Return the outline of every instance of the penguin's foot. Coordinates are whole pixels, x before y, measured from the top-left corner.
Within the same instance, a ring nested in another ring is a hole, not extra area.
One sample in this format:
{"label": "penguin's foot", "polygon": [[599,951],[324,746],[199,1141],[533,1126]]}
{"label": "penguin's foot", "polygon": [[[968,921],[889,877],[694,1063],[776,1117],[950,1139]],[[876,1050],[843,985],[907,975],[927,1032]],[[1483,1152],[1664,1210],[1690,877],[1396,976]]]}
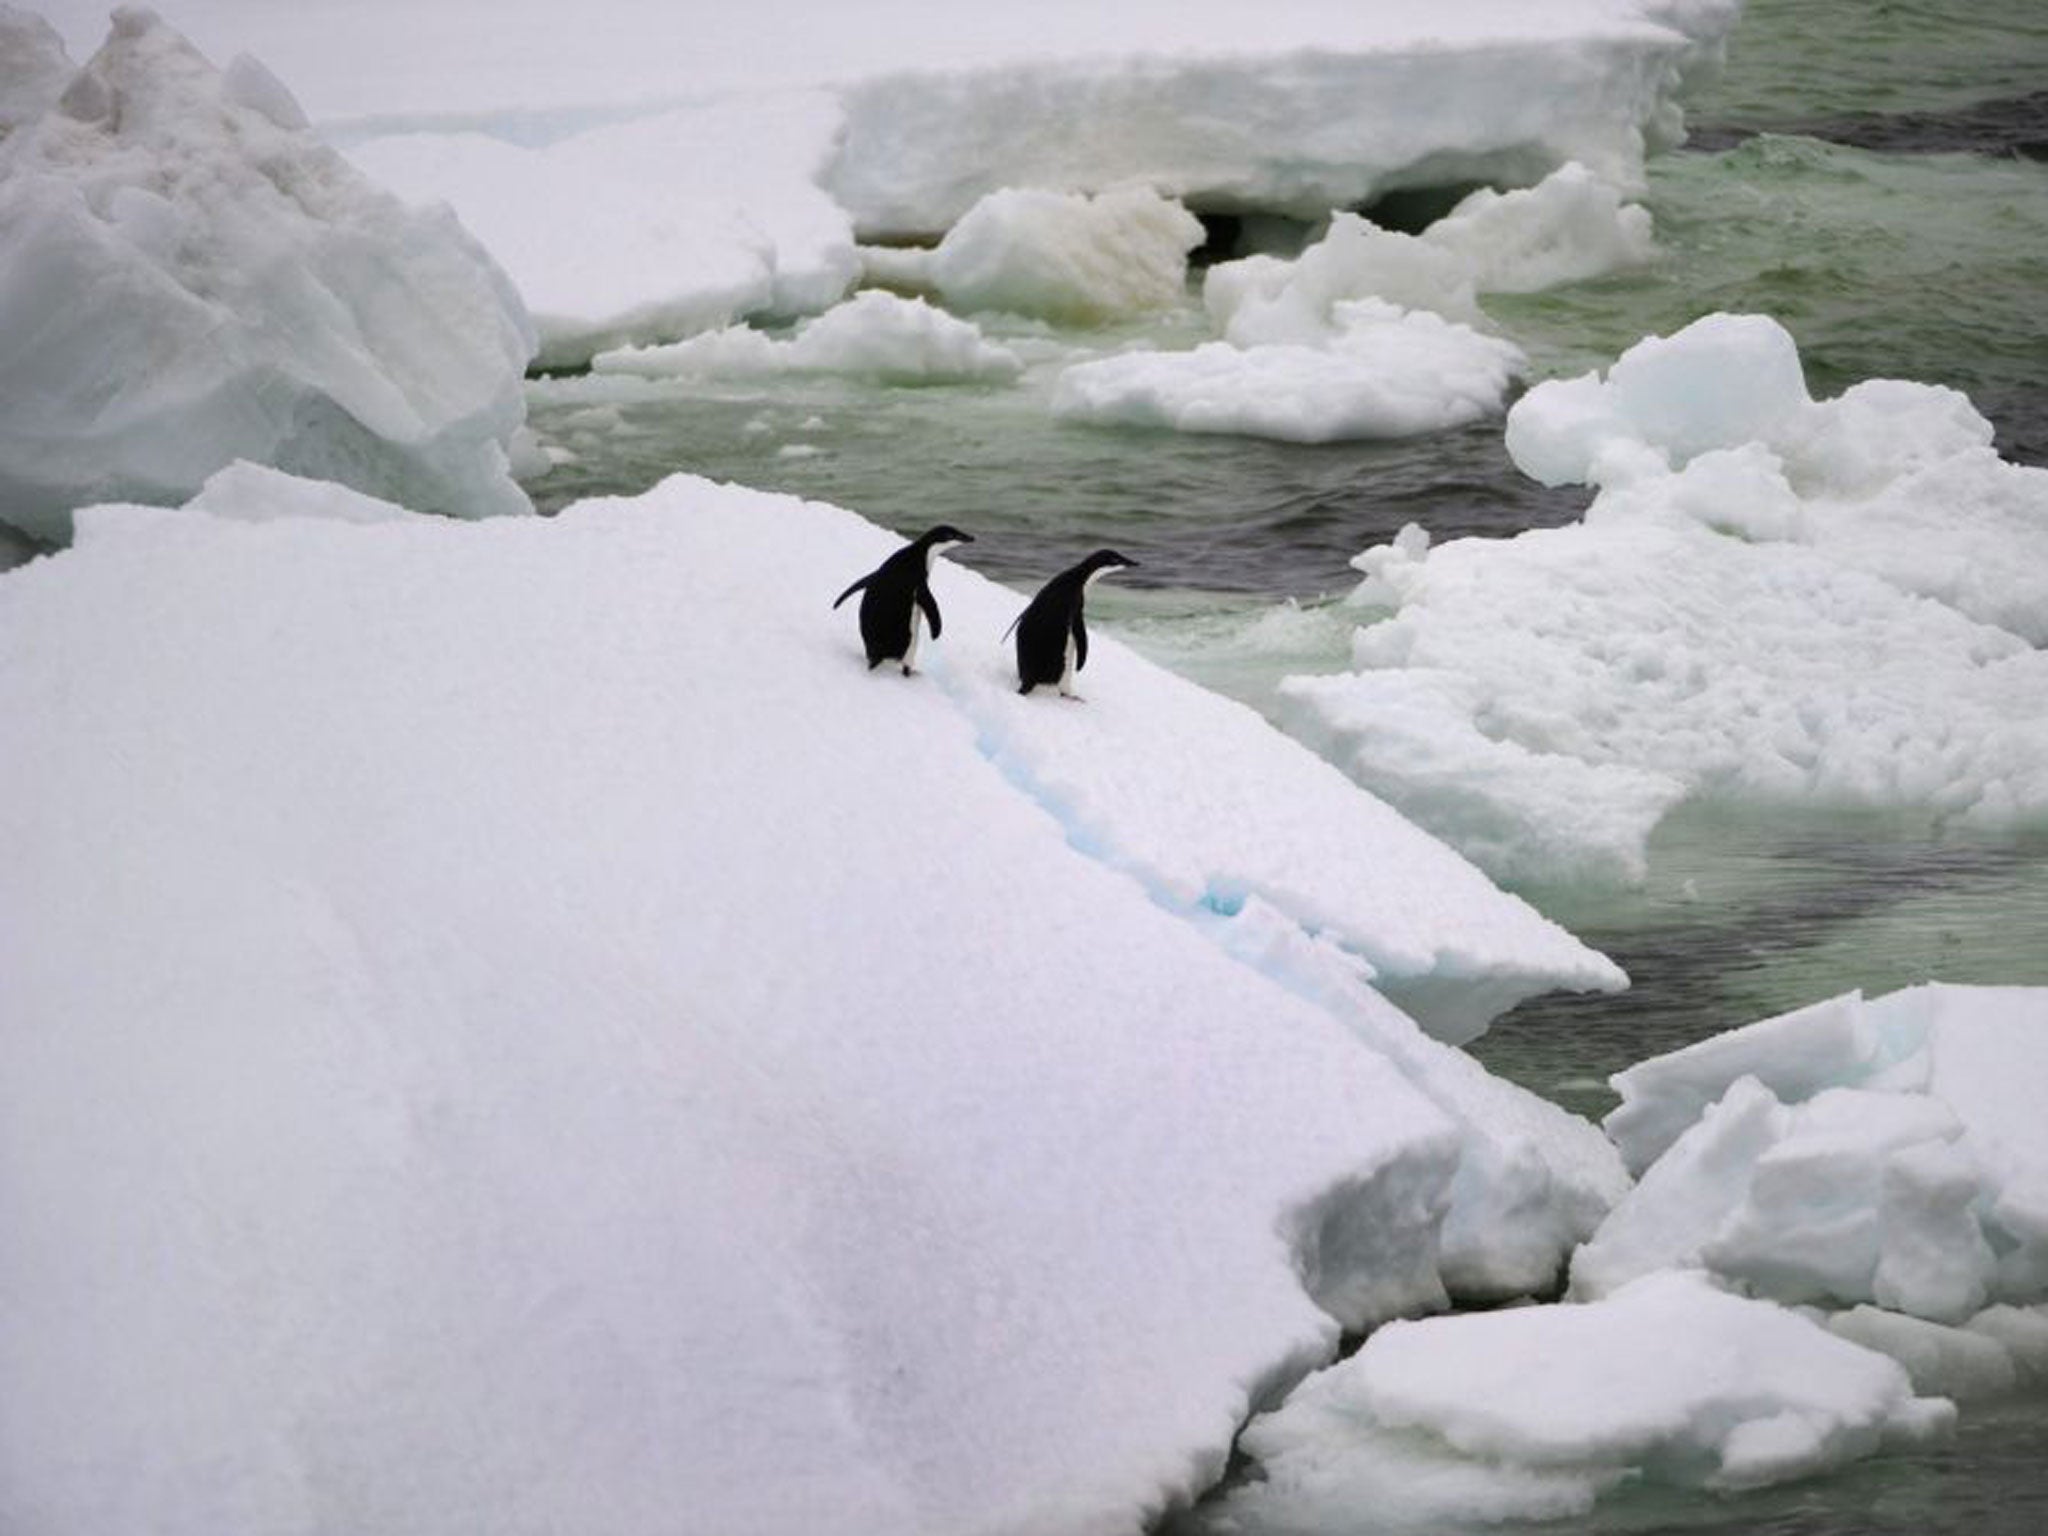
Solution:
{"label": "penguin's foot", "polygon": [[906,663],[901,667],[902,675],[906,677],[911,677],[916,675],[913,667]]}

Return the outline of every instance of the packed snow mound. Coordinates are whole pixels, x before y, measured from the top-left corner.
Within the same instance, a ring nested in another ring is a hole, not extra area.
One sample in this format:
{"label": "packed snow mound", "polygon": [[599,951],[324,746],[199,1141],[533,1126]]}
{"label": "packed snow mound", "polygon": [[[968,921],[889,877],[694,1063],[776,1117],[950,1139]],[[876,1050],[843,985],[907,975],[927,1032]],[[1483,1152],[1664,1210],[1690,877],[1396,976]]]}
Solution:
{"label": "packed snow mound", "polygon": [[952,316],[922,300],[869,289],[813,318],[800,322],[787,340],[742,325],[705,333],[674,343],[601,352],[592,359],[593,371],[654,377],[751,376],[809,372],[870,375],[902,383],[1004,381],[1016,378],[1025,368],[1022,359],[1008,347],[989,341],[973,323]]}
{"label": "packed snow mound", "polygon": [[1606,1127],[1641,1180],[1573,1261],[1573,1290],[1596,1296],[1651,1270],[1695,1266],[1762,1297],[1841,1308],[1864,1303],[1938,1323],[1961,1324],[1996,1302],[2026,1307],[2048,1301],[2048,1121],[2040,1113],[2039,1090],[2048,1079],[2048,989],[1928,985],[1868,1001],[1854,993],[1739,1029],[1630,1068],[1613,1079],[1623,1099]]}
{"label": "packed snow mound", "polygon": [[1392,1324],[1374,1334],[1352,1358],[1307,1380],[1279,1409],[1249,1425],[1241,1442],[1264,1474],[1221,1501],[1219,1529],[1339,1530],[1352,1527],[1361,1508],[1390,1529],[1443,1530],[1481,1523],[1584,1515],[1610,1488],[1635,1479],[1722,1490],[1751,1488],[1825,1471],[1891,1446],[1925,1442],[1952,1427],[1955,1408],[1943,1399],[1916,1396],[1902,1367],[1785,1309],[1719,1292],[1698,1276],[1667,1274],[1645,1278],[1599,1303],[1550,1305]]}
{"label": "packed snow mound", "polygon": [[[234,459],[251,459],[345,483],[426,510],[472,515],[529,508],[507,467],[524,415],[520,378],[534,338],[519,299],[494,263],[444,212],[412,211],[371,185],[311,134],[287,90],[246,57],[218,71],[149,10],[122,8],[103,48],[68,80],[53,107],[0,137],[0,518],[39,539],[63,540],[74,505],[115,498],[177,502]],[[49,80],[46,48],[33,78]]]}
{"label": "packed snow mound", "polygon": [[1508,414],[1508,448],[1526,471],[1553,484],[1584,479],[1599,491],[1581,523],[1500,540],[1463,539],[1433,548],[1420,528],[1361,555],[1352,673],[1284,682],[1281,710],[1290,729],[1501,878],[1640,879],[1646,837],[1667,809],[1687,797],[1922,810],[1967,824],[2008,827],[2048,822],[2048,474],[1997,459],[1988,426],[1953,390],[1872,380],[1826,402],[1808,398],[1790,335],[1762,316],[1716,316],[1629,350],[1606,375],[1538,384]]}
{"label": "packed snow mound", "polygon": [[[1441,1305],[1447,1208],[1505,1213],[1531,1190],[1463,1190],[1489,1167],[1554,1178],[1565,1214],[1514,1213],[1553,1234],[1585,1214],[1598,1131],[1481,1074],[1362,985],[1363,961],[1302,923],[1385,934],[1384,964],[1442,971],[1448,991],[1602,963],[1264,726],[1098,640],[1087,705],[1013,694],[996,639],[1019,599],[943,561],[933,578],[947,624],[921,677],[869,673],[831,594],[900,544],[849,512],[687,479],[550,518],[451,523],[246,465],[217,477],[192,508],[91,508],[72,549],[0,576],[0,881],[10,1005],[0,1017],[0,1376],[0,1523],[11,1532],[398,1529],[649,1531],[683,1508],[714,1530],[1130,1531],[1219,1473],[1241,1416],[1334,1348],[1338,1330]],[[1312,983],[1340,976],[1407,1059],[1379,1054]],[[1231,876],[1245,905],[1175,906]],[[1467,1216],[1463,1243],[1526,1242]]]}
{"label": "packed snow mound", "polygon": [[1526,359],[1515,345],[1424,311],[1408,311],[1367,298],[1340,306],[1333,338],[1323,345],[1281,344],[1240,347],[1216,340],[1187,351],[1132,351],[1064,368],[1055,382],[1051,408],[1056,416],[1071,421],[1254,436],[1300,443],[1411,436],[1445,430],[1497,414]]}
{"label": "packed snow mound", "polygon": [[696,102],[532,146],[479,131],[393,133],[351,145],[348,156],[368,175],[401,196],[422,203],[446,202],[503,265],[534,314],[547,366],[574,365],[607,348],[680,339],[748,317],[788,317],[822,310],[842,297],[860,272],[851,224],[815,180],[842,125],[838,103],[828,92],[786,91],[755,99]]}

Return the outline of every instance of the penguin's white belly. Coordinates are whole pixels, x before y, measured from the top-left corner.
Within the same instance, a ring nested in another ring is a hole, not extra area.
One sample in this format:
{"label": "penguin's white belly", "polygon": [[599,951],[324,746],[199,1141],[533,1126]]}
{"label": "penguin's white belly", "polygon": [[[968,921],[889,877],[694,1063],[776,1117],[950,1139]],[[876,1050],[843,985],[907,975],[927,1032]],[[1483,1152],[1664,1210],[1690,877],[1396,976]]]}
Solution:
{"label": "penguin's white belly", "polygon": [[923,616],[920,608],[913,602],[910,618],[908,643],[903,659],[903,664],[907,667],[914,666],[917,658],[922,630]]}
{"label": "penguin's white belly", "polygon": [[1060,692],[1069,694],[1076,669],[1076,646],[1074,638],[1070,630],[1065,645],[1062,672],[1058,684]]}

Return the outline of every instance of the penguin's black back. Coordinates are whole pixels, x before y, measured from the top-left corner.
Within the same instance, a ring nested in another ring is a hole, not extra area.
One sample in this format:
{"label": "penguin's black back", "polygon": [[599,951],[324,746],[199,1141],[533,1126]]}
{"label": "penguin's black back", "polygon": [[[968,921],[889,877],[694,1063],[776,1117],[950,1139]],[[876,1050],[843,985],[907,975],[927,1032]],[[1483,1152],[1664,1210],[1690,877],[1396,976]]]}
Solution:
{"label": "penguin's black back", "polygon": [[1066,674],[1069,637],[1076,643],[1076,669],[1085,664],[1087,642],[1084,615],[1085,596],[1090,577],[1100,571],[1137,564],[1113,550],[1098,550],[1082,561],[1052,577],[1031,600],[1015,624],[1015,644],[1021,694],[1041,685],[1059,683]]}
{"label": "penguin's black back", "polygon": [[859,610],[859,624],[870,671],[885,661],[903,659],[910,650],[915,607],[923,604],[936,637],[940,622],[938,608],[927,587],[930,552],[936,544],[973,542],[970,536],[947,524],[940,524],[894,552],[875,569],[843,593],[834,606],[858,589],[862,594]]}

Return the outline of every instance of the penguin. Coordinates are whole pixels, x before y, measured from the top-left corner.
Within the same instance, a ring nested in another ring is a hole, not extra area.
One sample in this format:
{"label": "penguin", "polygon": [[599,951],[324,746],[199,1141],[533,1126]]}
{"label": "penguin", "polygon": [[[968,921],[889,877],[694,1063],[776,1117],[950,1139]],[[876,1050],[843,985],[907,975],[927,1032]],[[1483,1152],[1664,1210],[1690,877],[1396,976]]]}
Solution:
{"label": "penguin", "polygon": [[934,640],[941,634],[941,614],[928,584],[932,556],[952,546],[973,541],[971,536],[949,525],[940,524],[889,556],[881,565],[849,586],[831,605],[835,610],[850,596],[865,589],[859,608],[859,622],[870,671],[887,661],[899,661],[905,677],[913,674],[922,623],[927,620]]}
{"label": "penguin", "polygon": [[1098,579],[1117,570],[1135,567],[1139,563],[1109,549],[1101,549],[1049,580],[1013,623],[1021,694],[1029,695],[1037,685],[1056,683],[1062,696],[1078,698],[1072,687],[1073,675],[1087,663],[1088,642],[1083,615],[1085,591]]}

